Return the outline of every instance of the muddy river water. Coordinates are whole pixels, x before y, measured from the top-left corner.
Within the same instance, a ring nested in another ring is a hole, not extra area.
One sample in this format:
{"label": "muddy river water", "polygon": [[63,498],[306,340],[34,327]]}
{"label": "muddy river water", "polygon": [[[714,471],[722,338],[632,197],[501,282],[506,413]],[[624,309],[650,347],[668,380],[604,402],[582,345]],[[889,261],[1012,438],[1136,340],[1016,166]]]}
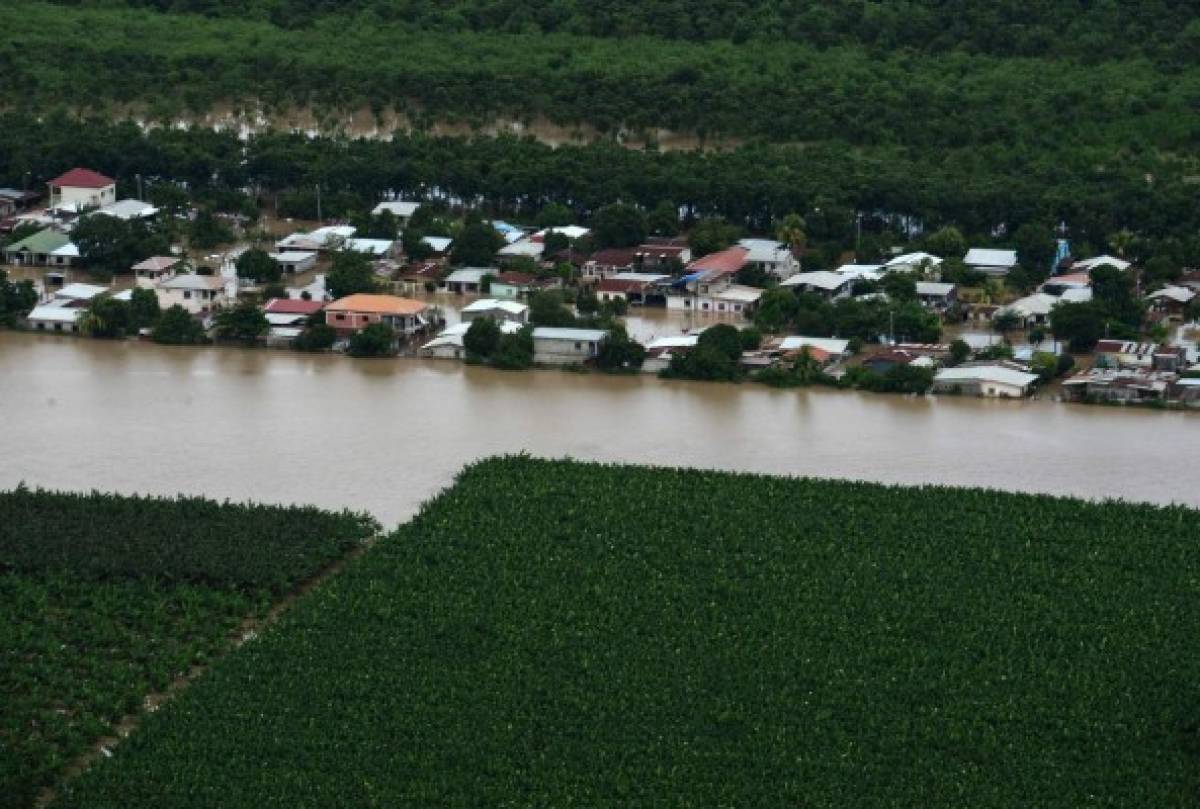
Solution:
{"label": "muddy river water", "polygon": [[906,398],[825,390],[775,391],[763,387],[663,381],[650,376],[610,377],[553,371],[506,373],[435,360],[354,360],[340,356],[309,356],[280,351],[169,347],[0,331],[0,486],[29,485],[303,503],[368,510],[390,525],[409,517],[473,458],[522,451],[537,455],[910,483],[938,483],[1200,505],[1200,414],[1088,407],[1044,401],[994,402],[957,398]]}

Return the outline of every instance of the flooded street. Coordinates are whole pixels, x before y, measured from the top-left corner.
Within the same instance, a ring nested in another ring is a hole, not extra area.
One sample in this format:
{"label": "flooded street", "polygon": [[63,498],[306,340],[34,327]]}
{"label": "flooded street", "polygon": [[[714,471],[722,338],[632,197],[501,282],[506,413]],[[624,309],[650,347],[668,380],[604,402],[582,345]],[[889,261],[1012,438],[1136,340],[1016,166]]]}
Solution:
{"label": "flooded street", "polygon": [[663,381],[650,376],[610,377],[551,371],[507,373],[442,361],[400,360],[358,361],[339,356],[309,356],[277,351],[171,347],[0,332],[0,486],[28,485],[306,503],[368,510],[390,525],[406,518],[472,459],[507,452],[910,483],[938,483],[1200,505],[1200,480],[1194,463],[1200,452],[1200,418],[1195,414],[1063,405],[1047,401],[1007,402],[953,398],[915,399],[824,390],[775,391],[761,387]]}

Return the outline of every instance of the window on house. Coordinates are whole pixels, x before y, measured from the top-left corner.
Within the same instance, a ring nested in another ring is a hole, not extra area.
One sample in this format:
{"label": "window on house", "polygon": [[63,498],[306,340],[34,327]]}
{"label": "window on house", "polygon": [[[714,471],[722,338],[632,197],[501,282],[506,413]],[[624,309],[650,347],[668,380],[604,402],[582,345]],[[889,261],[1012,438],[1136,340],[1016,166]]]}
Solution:
{"label": "window on house", "polygon": [[183,293],[183,298],[186,300],[190,300],[192,296],[190,291],[185,290]]}
{"label": "window on house", "polygon": [[344,321],[347,317],[343,314],[337,314],[335,318],[339,321]]}
{"label": "window on house", "polygon": [[576,342],[575,341],[574,346],[576,350],[580,350],[582,349],[582,345],[580,342]]}

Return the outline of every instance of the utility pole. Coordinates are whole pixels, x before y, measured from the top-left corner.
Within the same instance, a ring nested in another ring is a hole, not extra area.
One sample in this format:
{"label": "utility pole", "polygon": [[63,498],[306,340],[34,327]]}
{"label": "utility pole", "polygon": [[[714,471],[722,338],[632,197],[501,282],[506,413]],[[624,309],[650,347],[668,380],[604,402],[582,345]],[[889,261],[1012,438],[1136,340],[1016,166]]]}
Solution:
{"label": "utility pole", "polygon": [[862,212],[856,212],[856,237],[855,260],[858,261],[859,257],[861,238],[861,232]]}
{"label": "utility pole", "polygon": [[138,194],[138,200],[144,200],[143,193],[142,176],[139,172],[135,176],[136,178]]}
{"label": "utility pole", "polygon": [[321,198],[321,188],[320,183],[316,184],[317,206],[317,216],[318,222],[323,221],[322,213]]}

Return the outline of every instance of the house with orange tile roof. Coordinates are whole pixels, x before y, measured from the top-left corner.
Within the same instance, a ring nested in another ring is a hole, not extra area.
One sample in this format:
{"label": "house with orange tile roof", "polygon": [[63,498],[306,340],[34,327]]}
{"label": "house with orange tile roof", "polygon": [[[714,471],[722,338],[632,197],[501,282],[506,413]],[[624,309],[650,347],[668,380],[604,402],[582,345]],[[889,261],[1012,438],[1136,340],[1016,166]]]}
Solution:
{"label": "house with orange tile roof", "polygon": [[384,294],[373,294],[359,293],[342,298],[326,306],[326,323],[334,328],[340,336],[347,337],[374,323],[383,323],[391,326],[398,335],[409,336],[426,331],[432,325],[428,304],[417,300]]}

